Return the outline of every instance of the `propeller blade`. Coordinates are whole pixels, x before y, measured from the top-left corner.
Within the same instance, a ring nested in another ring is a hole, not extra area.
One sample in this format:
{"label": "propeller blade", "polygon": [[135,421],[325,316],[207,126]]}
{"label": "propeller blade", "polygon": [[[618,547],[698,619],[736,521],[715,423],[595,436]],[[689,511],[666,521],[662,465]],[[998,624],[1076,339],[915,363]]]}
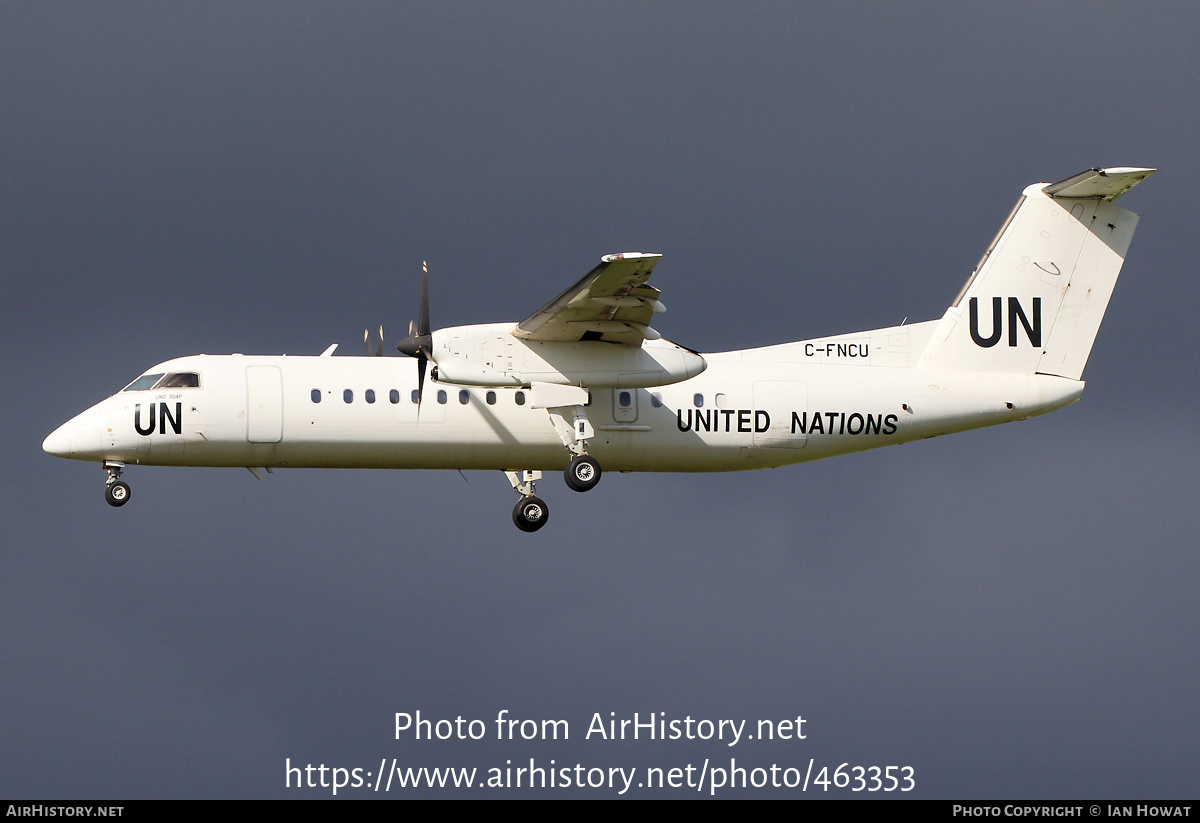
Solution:
{"label": "propeller blade", "polygon": [[432,339],[429,306],[427,264],[423,261],[422,285],[419,318],[415,323],[410,322],[409,337],[399,343],[397,349],[408,356],[424,360],[429,358],[432,350]]}
{"label": "propeller blade", "polygon": [[[424,395],[424,384],[433,345],[429,307],[428,286],[428,272],[427,263],[423,261],[421,300],[418,320],[409,324],[409,336],[398,344],[396,348],[405,355],[418,359],[418,420]],[[380,332],[380,349],[382,346],[382,326]]]}
{"label": "propeller blade", "polygon": [[384,333],[382,325],[379,328],[379,334],[376,349],[375,356],[379,357],[383,355],[384,341]]}
{"label": "propeller blade", "polygon": [[369,333],[367,329],[364,329],[364,355],[369,356],[370,354],[369,343],[368,339]]}
{"label": "propeller blade", "polygon": [[425,357],[418,360],[418,405],[417,416],[419,420],[420,411],[424,396],[424,391],[423,389],[428,361]]}
{"label": "propeller blade", "polygon": [[426,263],[423,263],[422,290],[420,312],[418,326],[418,336],[425,336],[431,333],[428,293],[428,280]]}

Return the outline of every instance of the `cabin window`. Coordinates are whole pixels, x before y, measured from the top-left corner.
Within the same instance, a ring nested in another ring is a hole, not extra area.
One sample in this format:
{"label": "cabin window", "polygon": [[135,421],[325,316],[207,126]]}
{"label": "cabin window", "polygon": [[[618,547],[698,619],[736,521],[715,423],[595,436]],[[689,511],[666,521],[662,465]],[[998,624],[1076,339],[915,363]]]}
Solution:
{"label": "cabin window", "polygon": [[497,396],[495,391],[487,391],[485,398],[488,405],[495,405]]}
{"label": "cabin window", "polygon": [[320,389],[315,388],[311,390],[311,399],[313,403],[320,403],[322,398],[322,393]]}
{"label": "cabin window", "polygon": [[346,404],[351,404],[353,401],[353,391],[350,389],[345,389],[343,393],[343,399]]}
{"label": "cabin window", "polygon": [[124,391],[138,391],[150,389],[159,379],[163,377],[163,373],[142,375],[122,390]]}
{"label": "cabin window", "polygon": [[662,397],[661,393],[656,392],[651,394],[651,405],[656,408],[662,407],[663,403]]}
{"label": "cabin window", "polygon": [[458,397],[460,404],[465,405],[469,403],[470,399],[470,394],[468,390],[463,389],[459,391]]}
{"label": "cabin window", "polygon": [[613,392],[613,411],[614,421],[620,423],[632,423],[636,421],[638,416],[637,407],[637,398],[636,393],[630,390],[618,390]]}
{"label": "cabin window", "polygon": [[400,401],[400,394],[398,390],[392,389],[389,393],[389,401],[393,404],[398,404]]}
{"label": "cabin window", "polygon": [[371,389],[367,389],[365,393],[365,399],[368,404],[373,404],[376,399],[375,391]]}
{"label": "cabin window", "polygon": [[437,396],[437,400],[439,404],[446,404],[448,400],[448,396],[446,390],[439,390]]}
{"label": "cabin window", "polygon": [[516,405],[521,406],[525,405],[526,399],[525,393],[522,391],[517,391],[515,394],[515,401]]}
{"label": "cabin window", "polygon": [[694,406],[697,408],[702,408],[704,403],[704,399],[702,393],[696,393],[693,398],[694,402]]}
{"label": "cabin window", "polygon": [[420,401],[420,390],[414,389],[411,393],[411,402],[414,404],[418,404]]}
{"label": "cabin window", "polygon": [[715,402],[717,407],[722,409],[728,407],[728,403],[726,394],[722,393],[715,394]]}

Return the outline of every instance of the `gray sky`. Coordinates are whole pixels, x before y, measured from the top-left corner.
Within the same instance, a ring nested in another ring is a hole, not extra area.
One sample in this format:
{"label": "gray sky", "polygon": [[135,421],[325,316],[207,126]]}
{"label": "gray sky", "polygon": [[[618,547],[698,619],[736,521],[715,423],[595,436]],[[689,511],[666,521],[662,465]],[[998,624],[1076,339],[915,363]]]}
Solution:
{"label": "gray sky", "polygon": [[[7,383],[0,567],[0,797],[325,797],[284,786],[284,761],[376,770],[383,757],[416,766],[570,765],[675,767],[735,757],[741,766],[912,765],[919,797],[1195,797],[1200,742],[1197,585],[1194,209],[1198,10],[1185,4],[716,4],[51,4],[0,5],[0,264],[5,290],[0,360]],[[136,497],[120,511],[103,504],[101,470],[41,453],[43,436],[165,358],[200,352],[317,354],[333,341],[355,354],[363,327],[383,324],[394,342],[416,312],[421,260],[430,261],[434,326],[522,319],[614,250],[664,252],[654,277],[670,310],[657,325],[672,340],[711,352],[940,317],[1024,186],[1101,165],[1146,165],[1163,169],[1121,201],[1143,218],[1085,375],[1090,384],[1079,405],[1034,421],[774,471],[724,475],[612,475],[584,497],[550,477],[539,487],[554,516],[536,536],[511,527],[512,491],[496,473],[279,471],[260,484],[243,470],[136,468],[126,473]],[[755,721],[805,716],[806,741],[684,742],[583,740],[594,712]],[[568,720],[567,742],[446,741],[394,740],[393,713],[492,721],[502,708],[519,718]]]}

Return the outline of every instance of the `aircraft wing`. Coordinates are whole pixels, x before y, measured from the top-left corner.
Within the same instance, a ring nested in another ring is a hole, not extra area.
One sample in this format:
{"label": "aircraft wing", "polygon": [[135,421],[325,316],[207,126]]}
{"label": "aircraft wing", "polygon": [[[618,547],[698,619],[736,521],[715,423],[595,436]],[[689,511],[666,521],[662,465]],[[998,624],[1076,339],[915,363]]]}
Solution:
{"label": "aircraft wing", "polygon": [[600,264],[553,300],[517,325],[512,334],[524,340],[555,342],[599,341],[638,347],[647,339],[658,339],[659,335],[649,324],[653,315],[666,310],[658,300],[661,291],[646,284],[661,255],[652,253],[628,252],[603,256]]}

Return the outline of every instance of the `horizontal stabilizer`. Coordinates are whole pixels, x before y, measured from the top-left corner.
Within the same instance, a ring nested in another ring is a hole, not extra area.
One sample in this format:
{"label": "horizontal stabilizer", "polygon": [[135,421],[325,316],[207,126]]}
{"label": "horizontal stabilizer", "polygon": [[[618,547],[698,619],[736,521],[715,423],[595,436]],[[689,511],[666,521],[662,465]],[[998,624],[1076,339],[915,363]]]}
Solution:
{"label": "horizontal stabilizer", "polygon": [[1091,169],[1058,182],[1045,186],[1042,190],[1048,195],[1057,199],[1076,198],[1097,198],[1111,201],[1125,193],[1156,170],[1148,168],[1117,167],[1106,169]]}

